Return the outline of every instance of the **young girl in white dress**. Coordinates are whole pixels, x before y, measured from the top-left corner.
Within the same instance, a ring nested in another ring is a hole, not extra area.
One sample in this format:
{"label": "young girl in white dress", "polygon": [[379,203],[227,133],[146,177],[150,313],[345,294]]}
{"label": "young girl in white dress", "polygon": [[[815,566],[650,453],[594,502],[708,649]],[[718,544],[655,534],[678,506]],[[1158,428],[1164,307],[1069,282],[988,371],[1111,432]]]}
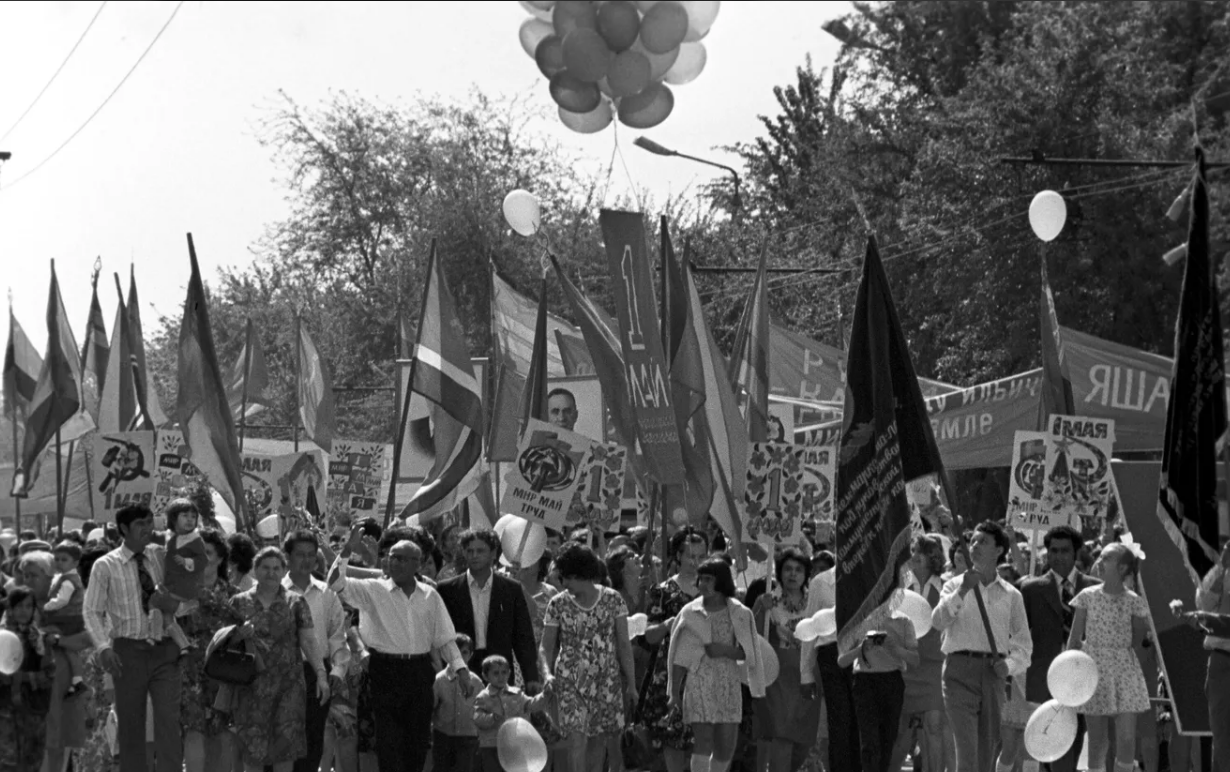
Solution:
{"label": "young girl in white dress", "polygon": [[1086,717],[1088,732],[1088,755],[1091,765],[1089,772],[1104,772],[1100,761],[1107,758],[1109,721],[1114,719],[1116,742],[1114,772],[1133,772],[1135,756],[1135,732],[1138,713],[1149,709],[1150,705],[1143,672],[1134,650],[1134,644],[1148,632],[1148,607],[1144,599],[1124,585],[1130,576],[1135,580],[1143,553],[1138,547],[1115,542],[1102,549],[1098,563],[1103,584],[1085,589],[1071,601],[1075,613],[1068,644],[1069,649],[1079,648],[1092,657],[1098,668],[1098,685],[1093,697],[1077,710]]}

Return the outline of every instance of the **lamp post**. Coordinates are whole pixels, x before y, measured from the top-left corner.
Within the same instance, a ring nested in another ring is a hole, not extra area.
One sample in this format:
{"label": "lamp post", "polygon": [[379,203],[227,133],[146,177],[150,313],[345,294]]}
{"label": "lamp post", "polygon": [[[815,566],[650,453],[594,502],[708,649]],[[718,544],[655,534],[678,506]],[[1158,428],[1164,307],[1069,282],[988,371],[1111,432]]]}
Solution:
{"label": "lamp post", "polygon": [[633,144],[651,153],[662,156],[682,158],[721,169],[729,173],[733,178],[733,187],[734,191],[732,204],[736,217],[741,208],[740,184],[741,180],[738,172],[732,167],[712,161],[676,151],[665,147],[645,137],[636,137]]}
{"label": "lamp post", "polygon": [[12,153],[7,151],[0,151],[0,167],[2,167],[3,163],[11,159]]}

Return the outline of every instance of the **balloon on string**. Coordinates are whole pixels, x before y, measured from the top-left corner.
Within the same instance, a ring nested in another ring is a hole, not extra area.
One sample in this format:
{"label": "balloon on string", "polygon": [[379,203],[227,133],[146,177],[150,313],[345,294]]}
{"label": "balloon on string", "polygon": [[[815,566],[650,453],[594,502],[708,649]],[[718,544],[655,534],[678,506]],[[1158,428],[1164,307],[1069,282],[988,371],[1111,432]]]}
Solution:
{"label": "balloon on string", "polygon": [[650,80],[655,81],[661,80],[677,60],[679,53],[679,48],[677,47],[663,54],[655,54],[649,51],[638,38],[631,49],[645,55],[649,61],[651,67]]}
{"label": "balloon on string", "polygon": [[562,43],[562,38],[552,33],[538,43],[534,56],[535,60],[540,70],[546,77],[550,78],[565,70]]}
{"label": "balloon on string", "polygon": [[763,663],[764,677],[764,687],[768,687],[776,680],[780,672],[780,663],[775,651],[768,640],[757,632],[755,644],[758,656]]}
{"label": "balloon on string", "polygon": [[1074,708],[1082,706],[1092,698],[1097,689],[1099,675],[1096,663],[1088,654],[1078,650],[1068,650],[1057,656],[1052,662],[1047,673],[1047,684],[1052,695],[1060,704]]}
{"label": "balloon on string", "polygon": [[[500,535],[501,543],[502,560],[509,564],[516,563],[524,567],[535,564],[539,561],[546,549],[546,530],[540,523],[532,523],[518,516],[514,521],[507,525]],[[524,547],[521,546],[524,537]]]}
{"label": "balloon on string", "polygon": [[532,58],[536,58],[536,54],[539,44],[554,33],[553,27],[547,22],[534,18],[524,20],[519,31],[519,39],[523,49]]}
{"label": "balloon on string", "polygon": [[831,608],[829,609],[824,609],[816,613],[813,618],[816,623],[818,637],[825,637],[835,635],[837,631],[837,625],[835,617],[835,610]]}
{"label": "balloon on string", "polygon": [[576,113],[568,111],[561,107],[558,108],[560,120],[566,127],[578,133],[587,134],[599,132],[609,126],[614,116],[614,108],[612,103],[604,97],[595,109],[587,113]]}
{"label": "balloon on string", "polygon": [[903,590],[900,603],[893,612],[893,617],[907,618],[911,621],[917,638],[921,638],[932,630],[932,608],[926,599],[919,594],[910,590]]}
{"label": "balloon on string", "polygon": [[17,672],[21,665],[24,657],[24,650],[20,638],[10,630],[0,630],[0,674],[11,675]]}
{"label": "balloon on string", "polygon": [[556,33],[562,38],[574,30],[580,28],[597,29],[597,16],[594,6],[591,2],[576,0],[560,0],[553,8],[551,20]]}
{"label": "balloon on string", "polygon": [[606,80],[612,97],[619,98],[638,94],[650,84],[651,67],[648,58],[642,53],[632,50],[627,50],[615,55],[608,72]]}
{"label": "balloon on string", "polygon": [[700,40],[708,34],[720,10],[720,0],[686,0],[682,4],[687,12],[689,21],[688,31],[684,38],[685,42],[695,42]]}
{"label": "balloon on string", "polygon": [[1024,735],[1025,746],[1031,757],[1045,763],[1054,762],[1066,754],[1075,740],[1077,729],[1077,717],[1075,709],[1061,704],[1053,699],[1044,703],[1035,710],[1028,721]]}
{"label": "balloon on string", "polygon": [[552,18],[551,7],[555,2],[531,2],[528,0],[519,0],[519,4],[528,12],[536,18],[545,22],[550,22]]}
{"label": "balloon on string", "polygon": [[494,532],[499,536],[502,536],[503,532],[507,527],[511,523],[518,519],[516,515],[510,514],[504,514],[498,519],[493,528]]}
{"label": "balloon on string", "polygon": [[[504,216],[510,227],[519,234],[525,236],[533,236],[540,227],[540,208],[538,200],[533,194],[524,190],[518,189],[509,192],[504,199],[502,207]],[[527,522],[522,518],[511,515],[504,515],[496,524],[497,533],[500,533],[500,523],[504,523],[506,518],[514,518],[505,524],[505,528],[515,525],[515,521]]]}
{"label": "balloon on string", "polygon": [[1054,191],[1046,190],[1038,193],[1031,202],[1028,215],[1031,228],[1037,237],[1044,242],[1053,241],[1060,233],[1066,221],[1066,204],[1062,196]]}
{"label": "balloon on string", "polygon": [[102,542],[105,538],[105,530],[102,528],[94,528],[86,537],[86,542]]}
{"label": "balloon on string", "polygon": [[497,753],[500,765],[505,772],[542,772],[546,765],[548,758],[547,748],[541,737],[528,720],[519,717],[515,717],[507,720],[500,726],[497,737]]}
{"label": "balloon on string", "polygon": [[615,98],[610,86],[609,79],[607,78],[602,78],[597,83],[597,85],[601,94],[609,98],[613,99]]}
{"label": "balloon on string", "polygon": [[644,45],[650,52],[662,54],[680,45],[683,41],[688,29],[688,14],[679,2],[660,2],[653,6],[645,15],[641,22],[640,39]]}
{"label": "balloon on string", "polygon": [[670,89],[659,83],[654,83],[638,94],[621,99],[618,110],[620,122],[632,128],[647,129],[659,125],[672,113],[674,105],[674,97]]}
{"label": "balloon on string", "polygon": [[595,29],[579,28],[570,32],[564,37],[562,46],[564,62],[569,74],[584,82],[593,83],[606,76],[614,56],[602,36]]}
{"label": "balloon on string", "polygon": [[677,60],[665,74],[663,79],[667,83],[673,85],[684,85],[694,80],[702,73],[707,61],[707,52],[703,43],[697,42],[683,42],[678,48]]}
{"label": "balloon on string", "polygon": [[633,639],[645,634],[648,624],[647,616],[643,613],[639,613],[631,615],[627,618],[629,639]]}
{"label": "balloon on string", "polygon": [[624,0],[612,0],[599,7],[597,14],[597,29],[612,51],[620,52],[630,48],[637,39],[640,29],[640,16],[634,3]]}
{"label": "balloon on string", "polygon": [[794,630],[794,636],[797,640],[806,642],[814,640],[819,637],[819,628],[817,620],[813,617],[808,617],[798,622]]}
{"label": "balloon on string", "polygon": [[550,93],[555,102],[564,109],[574,113],[587,113],[597,108],[602,98],[601,93],[596,84],[582,81],[566,70],[553,76],[550,83]]}

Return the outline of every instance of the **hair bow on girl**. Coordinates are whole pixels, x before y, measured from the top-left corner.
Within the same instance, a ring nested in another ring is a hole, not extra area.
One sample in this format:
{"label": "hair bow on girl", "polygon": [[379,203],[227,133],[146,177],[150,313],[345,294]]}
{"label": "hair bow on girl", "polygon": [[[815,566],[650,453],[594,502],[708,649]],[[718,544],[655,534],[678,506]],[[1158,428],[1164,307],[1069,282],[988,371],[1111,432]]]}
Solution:
{"label": "hair bow on girl", "polygon": [[1140,544],[1135,541],[1130,534],[1125,533],[1121,537],[1120,542],[1140,561],[1144,561],[1146,557],[1145,553]]}

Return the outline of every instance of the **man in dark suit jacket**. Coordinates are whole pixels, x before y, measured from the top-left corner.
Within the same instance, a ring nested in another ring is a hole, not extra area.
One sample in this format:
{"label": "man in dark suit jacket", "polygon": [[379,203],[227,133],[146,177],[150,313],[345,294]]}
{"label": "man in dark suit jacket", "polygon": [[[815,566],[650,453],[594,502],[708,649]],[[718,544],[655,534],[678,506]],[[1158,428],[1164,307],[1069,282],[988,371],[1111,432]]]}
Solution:
{"label": "man in dark suit jacket", "polygon": [[[1041,576],[1023,579],[1018,586],[1024,598],[1027,619],[1033,642],[1032,660],[1026,676],[1026,700],[1040,704],[1052,698],[1046,681],[1050,664],[1065,649],[1075,611],[1069,604],[1072,598],[1086,588],[1101,583],[1076,569],[1076,556],[1083,543],[1080,533],[1070,526],[1055,526],[1044,535],[1044,542],[1049,570]],[[1084,726],[1083,718],[1078,721],[1078,736],[1072,747],[1065,756],[1049,765],[1052,772],[1074,772],[1082,743]]]}
{"label": "man in dark suit jacket", "polygon": [[511,663],[515,660],[520,666],[527,692],[536,693],[540,685],[536,643],[527,601],[520,583],[494,572],[493,567],[500,551],[500,540],[493,531],[470,529],[461,534],[460,543],[468,563],[468,572],[439,584],[437,589],[449,613],[457,632],[469,635],[474,641],[474,652],[470,660],[471,672],[482,673],[481,661],[491,654],[499,654]]}

